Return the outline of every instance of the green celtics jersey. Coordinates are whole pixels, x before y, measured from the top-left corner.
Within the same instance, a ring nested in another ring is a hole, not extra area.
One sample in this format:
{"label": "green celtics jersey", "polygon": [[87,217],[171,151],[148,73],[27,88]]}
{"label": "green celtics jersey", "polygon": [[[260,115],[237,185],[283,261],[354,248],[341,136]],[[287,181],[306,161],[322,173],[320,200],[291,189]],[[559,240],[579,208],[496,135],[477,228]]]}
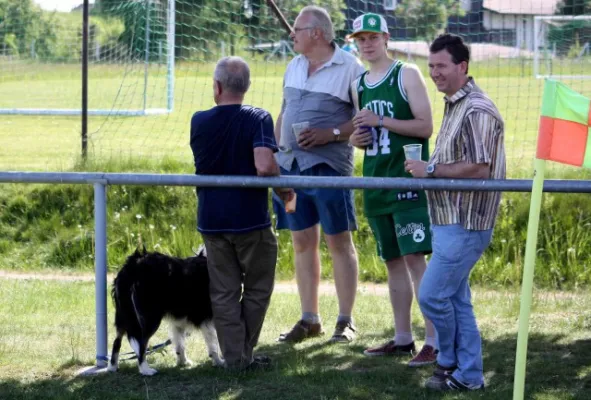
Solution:
{"label": "green celtics jersey", "polygon": [[[428,139],[400,135],[385,128],[372,128],[373,136],[373,144],[365,149],[363,168],[363,175],[369,177],[413,177],[404,170],[405,157],[403,146],[409,144],[422,144],[422,159],[426,162],[429,158]],[[396,60],[382,79],[374,84],[369,84],[366,80],[366,74],[362,75],[357,81],[358,107],[368,109],[376,114],[400,120],[414,119],[402,81],[404,63]],[[425,191],[366,189],[364,193],[364,211],[366,216],[374,216],[388,214],[396,211],[427,206]]]}

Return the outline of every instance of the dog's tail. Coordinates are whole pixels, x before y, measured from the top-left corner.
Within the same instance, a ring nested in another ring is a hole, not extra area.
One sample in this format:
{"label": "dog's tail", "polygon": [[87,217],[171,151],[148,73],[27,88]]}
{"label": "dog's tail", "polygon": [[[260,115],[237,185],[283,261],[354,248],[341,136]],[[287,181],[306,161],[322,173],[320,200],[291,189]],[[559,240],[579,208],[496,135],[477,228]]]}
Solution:
{"label": "dog's tail", "polygon": [[121,295],[125,289],[128,289],[132,283],[135,270],[135,266],[141,263],[141,260],[147,253],[145,246],[144,246],[141,252],[139,248],[136,249],[134,253],[129,256],[115,278],[112,286],[111,295],[113,301],[116,308],[120,303]]}
{"label": "dog's tail", "polygon": [[136,292],[136,285],[140,279],[140,266],[143,258],[147,253],[144,246],[143,253],[138,249],[131,255],[127,259],[125,263],[115,278],[112,286],[111,295],[115,308],[115,326],[119,332],[128,332],[130,327],[125,325],[136,320],[142,328],[142,318],[137,309],[134,298],[137,297]]}

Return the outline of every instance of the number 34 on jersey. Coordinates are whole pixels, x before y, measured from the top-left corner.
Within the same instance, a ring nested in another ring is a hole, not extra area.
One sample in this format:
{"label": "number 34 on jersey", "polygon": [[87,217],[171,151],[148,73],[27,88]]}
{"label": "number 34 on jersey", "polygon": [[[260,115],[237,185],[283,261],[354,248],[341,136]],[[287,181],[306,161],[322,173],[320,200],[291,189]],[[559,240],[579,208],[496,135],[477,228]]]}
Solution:
{"label": "number 34 on jersey", "polygon": [[[383,155],[390,154],[390,143],[389,131],[383,127],[381,128],[371,128],[373,140],[372,145],[366,148],[366,156],[376,156],[378,153]],[[387,115],[391,118],[394,118],[393,103],[389,101],[375,100],[367,103],[364,108],[369,110],[378,115]]]}
{"label": "number 34 on jersey", "polygon": [[371,129],[373,140],[372,145],[367,147],[365,154],[368,156],[374,156],[378,155],[378,152],[383,155],[390,154],[390,144],[389,131],[385,128],[380,128],[382,129],[372,127]]}

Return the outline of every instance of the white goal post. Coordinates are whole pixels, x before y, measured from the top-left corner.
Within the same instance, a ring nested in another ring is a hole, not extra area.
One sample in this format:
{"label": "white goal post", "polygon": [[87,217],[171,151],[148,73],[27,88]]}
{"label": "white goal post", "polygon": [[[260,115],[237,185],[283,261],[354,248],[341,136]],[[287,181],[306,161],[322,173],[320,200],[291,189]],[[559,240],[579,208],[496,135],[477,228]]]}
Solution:
{"label": "white goal post", "polygon": [[534,77],[538,79],[546,78],[567,79],[591,79],[591,66],[587,67],[582,59],[585,54],[591,55],[591,37],[582,38],[580,44],[581,48],[576,57],[568,60],[571,64],[564,66],[560,65],[560,60],[557,64],[562,67],[556,74],[554,70],[555,61],[560,57],[556,54],[556,43],[551,47],[548,42],[548,36],[549,28],[553,25],[558,25],[578,21],[588,21],[591,29],[591,15],[567,16],[534,16],[534,33],[533,37],[534,45],[534,60],[533,69]]}
{"label": "white goal post", "polygon": [[[148,105],[150,93],[148,93],[149,77],[150,53],[150,18],[146,16],[145,37],[145,55],[143,77],[143,98],[139,107],[135,108],[116,107],[113,103],[111,107],[102,108],[88,109],[88,115],[103,116],[139,116],[162,115],[172,113],[174,106],[175,66],[175,1],[167,1],[166,16],[166,104],[162,101],[162,108],[150,108]],[[28,115],[77,116],[82,114],[82,108],[69,108],[13,107],[0,107],[0,115]],[[145,2],[147,11],[150,0],[140,0]],[[160,46],[160,51],[162,51],[164,46]]]}

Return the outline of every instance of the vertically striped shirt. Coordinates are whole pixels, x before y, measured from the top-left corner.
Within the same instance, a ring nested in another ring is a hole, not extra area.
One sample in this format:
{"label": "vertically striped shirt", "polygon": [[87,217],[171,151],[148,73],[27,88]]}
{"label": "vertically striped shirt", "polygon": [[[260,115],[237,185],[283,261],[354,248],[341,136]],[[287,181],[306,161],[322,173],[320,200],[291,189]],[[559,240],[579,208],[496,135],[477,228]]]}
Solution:
{"label": "vertically striped shirt", "polygon": [[[445,111],[440,131],[437,138],[435,148],[430,159],[430,163],[441,164],[451,164],[461,162],[473,164],[490,164],[490,179],[504,179],[506,175],[506,165],[504,143],[504,122],[494,103],[475,83],[471,77],[468,81],[460,90],[450,97],[445,96]],[[460,224],[465,228],[471,230],[485,230],[494,228],[500,202],[501,192],[464,191],[427,191],[430,215],[432,224],[441,225]]]}

